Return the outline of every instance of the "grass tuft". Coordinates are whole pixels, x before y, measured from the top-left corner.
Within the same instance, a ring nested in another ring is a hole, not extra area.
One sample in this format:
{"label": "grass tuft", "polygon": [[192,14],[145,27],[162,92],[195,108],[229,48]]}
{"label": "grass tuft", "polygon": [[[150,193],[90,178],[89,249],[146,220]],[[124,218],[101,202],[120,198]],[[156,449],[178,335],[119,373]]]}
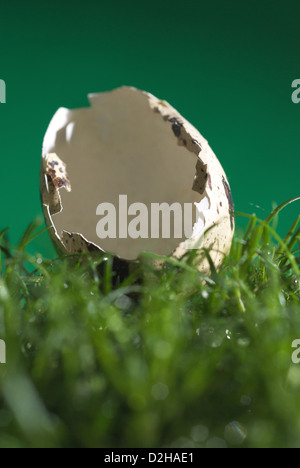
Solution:
{"label": "grass tuft", "polygon": [[[300,365],[292,363],[293,341],[300,338],[300,229],[298,216],[283,239],[277,233],[275,225],[279,212],[295,199],[277,207],[264,221],[253,215],[235,214],[249,217],[249,224],[244,233],[235,236],[230,254],[217,273],[211,261],[211,275],[200,273],[193,265],[194,253],[190,252],[182,261],[166,258],[163,269],[155,270],[152,263],[158,257],[150,253],[142,254],[140,268],[122,281],[116,282],[112,258],[107,255],[97,259],[87,256],[51,260],[27,253],[27,246],[37,235],[38,223],[31,223],[18,246],[9,245],[5,230],[0,233],[1,262],[0,267],[0,339],[5,340],[7,364],[0,364],[0,447],[209,447],[213,446],[246,447],[300,447]],[[210,253],[206,250],[202,254],[210,263]]]}

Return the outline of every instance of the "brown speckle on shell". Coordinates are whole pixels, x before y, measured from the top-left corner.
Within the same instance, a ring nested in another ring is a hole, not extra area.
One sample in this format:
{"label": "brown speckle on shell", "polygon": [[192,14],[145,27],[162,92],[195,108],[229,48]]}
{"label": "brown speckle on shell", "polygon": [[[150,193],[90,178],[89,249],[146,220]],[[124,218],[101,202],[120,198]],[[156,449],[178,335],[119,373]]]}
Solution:
{"label": "brown speckle on shell", "polygon": [[50,177],[54,186],[58,189],[64,187],[69,193],[71,190],[71,185],[69,177],[66,170],[66,164],[55,154],[52,153],[47,155],[45,162],[45,170],[46,174]]}

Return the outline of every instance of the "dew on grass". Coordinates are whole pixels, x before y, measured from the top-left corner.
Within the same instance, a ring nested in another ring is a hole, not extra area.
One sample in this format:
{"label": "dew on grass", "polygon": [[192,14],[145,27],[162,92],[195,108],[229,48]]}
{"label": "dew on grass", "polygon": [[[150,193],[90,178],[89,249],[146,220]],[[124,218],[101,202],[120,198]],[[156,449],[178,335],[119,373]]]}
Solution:
{"label": "dew on grass", "polygon": [[216,335],[211,344],[212,349],[213,348],[217,348],[221,346],[223,341],[223,337],[220,335]]}
{"label": "dew on grass", "polygon": [[190,438],[184,437],[182,436],[175,440],[170,444],[170,448],[195,448],[195,442],[193,442]]}
{"label": "dew on grass", "polygon": [[229,444],[234,445],[239,445],[243,443],[247,436],[247,428],[237,421],[231,421],[230,423],[226,425],[224,433],[224,437]]}
{"label": "dew on grass", "polygon": [[133,306],[133,302],[128,296],[123,294],[124,295],[120,295],[115,301],[115,304],[119,309],[123,311],[127,311]]}
{"label": "dew on grass", "polygon": [[239,338],[237,342],[239,346],[244,347],[245,347],[249,346],[250,342],[250,340],[248,338],[244,337],[240,338]]}
{"label": "dew on grass", "polygon": [[191,436],[194,442],[198,443],[203,442],[207,439],[209,435],[209,431],[207,427],[203,425],[200,424],[195,426],[191,429]]}
{"label": "dew on grass", "polygon": [[225,440],[221,438],[217,437],[211,437],[206,443],[205,447],[208,448],[227,448],[227,444]]}
{"label": "dew on grass", "polygon": [[240,398],[240,402],[242,406],[248,406],[250,405],[252,401],[251,397],[247,396],[249,395],[244,395]]}
{"label": "dew on grass", "polygon": [[163,383],[159,382],[152,386],[151,393],[154,399],[157,400],[164,400],[168,397],[169,393],[169,389],[168,386]]}

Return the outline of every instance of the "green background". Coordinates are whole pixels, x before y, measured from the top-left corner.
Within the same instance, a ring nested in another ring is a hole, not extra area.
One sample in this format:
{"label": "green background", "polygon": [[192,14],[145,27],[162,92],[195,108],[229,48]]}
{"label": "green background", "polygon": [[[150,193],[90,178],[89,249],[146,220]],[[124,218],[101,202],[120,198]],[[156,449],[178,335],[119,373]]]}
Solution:
{"label": "green background", "polygon": [[[231,184],[236,210],[266,217],[274,202],[278,204],[299,194],[300,145],[299,136],[300,106],[291,102],[291,82],[300,76],[300,0],[272,1],[268,0],[152,1],[57,1],[11,1],[0,6],[0,78],[7,82],[7,104],[0,104],[1,207],[0,228],[11,226],[10,239],[14,242],[18,240],[29,222],[41,213],[39,194],[39,167],[43,135],[54,112],[61,106],[71,107],[86,106],[88,92],[101,92],[123,85],[131,85],[148,91],[168,101],[196,126],[208,141],[220,160]],[[287,209],[280,219],[280,231],[284,232],[300,210],[297,203]],[[47,233],[36,241],[35,248],[43,253],[51,252]],[[238,217],[237,224],[243,226],[243,220]]]}

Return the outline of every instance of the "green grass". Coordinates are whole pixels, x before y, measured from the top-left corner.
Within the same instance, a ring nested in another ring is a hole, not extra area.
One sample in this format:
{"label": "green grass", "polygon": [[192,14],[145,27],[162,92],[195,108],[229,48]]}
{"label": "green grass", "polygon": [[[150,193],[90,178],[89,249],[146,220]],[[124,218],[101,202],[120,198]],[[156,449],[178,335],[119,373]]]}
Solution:
{"label": "green grass", "polygon": [[249,215],[249,225],[245,232],[236,234],[231,252],[219,272],[212,270],[210,275],[200,274],[193,265],[193,251],[181,261],[165,260],[165,267],[157,272],[152,266],[152,254],[143,254],[139,270],[121,282],[116,281],[109,256],[97,259],[84,257],[50,260],[26,253],[28,244],[35,238],[37,225],[31,224],[18,246],[9,246],[5,231],[0,236],[2,251],[0,286],[0,339],[5,340],[7,348],[7,364],[0,364],[0,447],[208,447],[212,446],[247,447],[300,447],[300,365],[292,363],[292,342],[300,337],[300,257],[300,216],[295,220],[285,238],[281,239],[276,232],[277,217],[285,203],[264,221]]}

